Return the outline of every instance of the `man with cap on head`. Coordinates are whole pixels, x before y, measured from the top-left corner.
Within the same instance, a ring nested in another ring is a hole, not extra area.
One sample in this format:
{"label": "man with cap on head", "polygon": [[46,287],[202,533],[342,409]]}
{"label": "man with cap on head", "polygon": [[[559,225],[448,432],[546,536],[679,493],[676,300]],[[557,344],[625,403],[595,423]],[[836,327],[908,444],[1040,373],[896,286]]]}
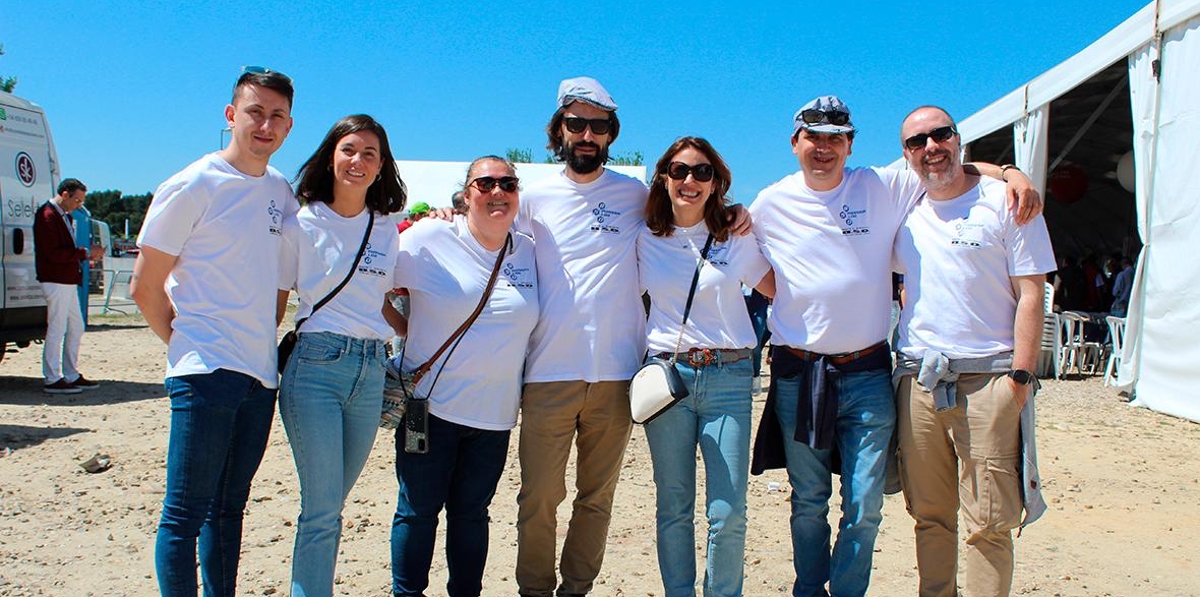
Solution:
{"label": "man with cap on head", "polygon": [[[620,133],[616,104],[601,84],[588,76],[564,80],[559,87],[557,108],[547,125],[548,149],[566,165],[561,175],[531,184],[523,190],[517,227],[535,238],[541,316],[532,336],[526,367],[519,449],[522,482],[518,498],[518,547],[516,577],[521,595],[542,597],[588,594],[602,565],[616,484],[631,429],[628,383],[638,367],[644,340],[644,312],[639,294],[635,247],[648,191],[643,182],[605,168],[609,146]],[[555,571],[557,527],[556,508],[566,498],[565,472],[572,441],[577,445],[576,498],[562,550],[559,583]]]}
{"label": "man with cap on head", "polygon": [[923,180],[928,194],[918,201],[896,235],[893,262],[906,278],[906,298],[897,346],[897,396],[900,475],[910,515],[914,518],[920,597],[955,597],[958,593],[958,516],[961,509],[966,533],[964,594],[1002,597],[1011,593],[1014,559],[1012,529],[1034,522],[1046,509],[1037,475],[1032,398],[1038,385],[1034,374],[1042,333],[1045,274],[1056,267],[1045,222],[1040,216],[1026,226],[1018,226],[1005,204],[1002,184],[966,174],[959,166],[960,139],[953,119],[942,108],[923,106],[904,119],[901,135],[904,154],[914,172]]}
{"label": "man with cap on head", "polygon": [[[778,287],[768,324],[773,336],[771,385],[755,444],[751,473],[786,467],[791,485],[791,525],[795,576],[793,596],[864,596],[868,586],[874,545],[880,523],[888,449],[896,419],[890,375],[892,363],[887,344],[891,299],[891,248],[897,230],[924,189],[912,172],[882,168],[845,168],[856,132],[847,105],[835,96],[820,96],[807,104],[794,115],[791,145],[802,169],[763,190],[750,207],[758,240],[775,272]],[[1021,196],[1021,214],[1026,222],[1041,206],[1027,179],[1013,168],[978,165],[988,176],[1013,178],[1008,193]],[[836,545],[831,546],[831,531],[827,521],[833,473],[841,474],[842,513]]]}
{"label": "man with cap on head", "polygon": [[431,209],[428,203],[424,202],[417,202],[410,208],[408,217],[397,225],[398,231],[402,233],[418,221],[428,215]]}

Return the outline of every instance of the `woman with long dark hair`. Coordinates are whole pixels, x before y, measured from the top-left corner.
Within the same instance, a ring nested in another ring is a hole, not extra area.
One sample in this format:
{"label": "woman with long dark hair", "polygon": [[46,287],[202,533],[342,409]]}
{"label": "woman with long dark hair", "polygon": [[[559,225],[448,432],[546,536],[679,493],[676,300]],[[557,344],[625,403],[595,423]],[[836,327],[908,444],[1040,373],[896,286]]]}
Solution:
{"label": "woman with long dark hair", "polygon": [[384,128],[368,115],[350,115],[338,121],[299,171],[296,194],[303,205],[296,215],[283,221],[279,302],[280,317],[291,289],[298,293],[297,329],[300,337],[282,373],[279,409],[292,448],[300,483],[301,504],[293,555],[292,596],[331,596],[345,501],[362,470],[373,445],[381,411],[386,358],[385,345],[394,333],[403,333],[403,322],[385,302],[385,294],[396,286],[397,226],[386,216],[403,208],[407,189],[398,174]]}
{"label": "woman with long dark hair", "polygon": [[[672,359],[690,394],[645,425],[656,488],[657,550],[666,597],[694,596],[696,577],[694,523],[697,448],[704,459],[707,519],[709,523],[703,594],[714,597],[741,596],[742,589],[751,416],[752,351],[758,342],[740,290],[744,283],[770,296],[774,294],[774,278],[752,235],[732,235],[727,194],[731,183],[730,170],[715,149],[701,137],[682,137],[670,146],[656,164],[646,206],[646,228],[640,232],[637,243],[640,282],[651,298],[647,328],[649,358]],[[684,315],[696,269],[700,269],[686,324]]]}

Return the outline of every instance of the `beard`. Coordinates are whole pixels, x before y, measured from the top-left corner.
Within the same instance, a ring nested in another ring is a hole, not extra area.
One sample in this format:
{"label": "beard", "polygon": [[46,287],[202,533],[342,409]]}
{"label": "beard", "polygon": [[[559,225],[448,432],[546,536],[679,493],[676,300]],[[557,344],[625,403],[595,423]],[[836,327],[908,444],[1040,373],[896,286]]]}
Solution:
{"label": "beard", "polygon": [[[594,172],[604,165],[608,159],[608,149],[591,142],[582,141],[577,143],[570,143],[565,146],[566,162],[567,166],[573,171],[580,174],[589,174]],[[594,155],[579,155],[574,150],[579,147],[591,147],[597,150]]]}

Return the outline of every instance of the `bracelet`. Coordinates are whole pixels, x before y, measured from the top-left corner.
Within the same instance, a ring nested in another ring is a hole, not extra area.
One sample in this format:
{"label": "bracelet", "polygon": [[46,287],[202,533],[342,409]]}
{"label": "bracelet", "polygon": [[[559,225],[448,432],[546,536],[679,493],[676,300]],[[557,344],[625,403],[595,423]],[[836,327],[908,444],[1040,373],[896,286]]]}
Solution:
{"label": "bracelet", "polygon": [[1020,169],[1016,166],[1012,164],[1005,164],[1000,166],[1000,179],[1005,182],[1009,182],[1006,177],[1006,172],[1011,169],[1016,170],[1020,173]]}

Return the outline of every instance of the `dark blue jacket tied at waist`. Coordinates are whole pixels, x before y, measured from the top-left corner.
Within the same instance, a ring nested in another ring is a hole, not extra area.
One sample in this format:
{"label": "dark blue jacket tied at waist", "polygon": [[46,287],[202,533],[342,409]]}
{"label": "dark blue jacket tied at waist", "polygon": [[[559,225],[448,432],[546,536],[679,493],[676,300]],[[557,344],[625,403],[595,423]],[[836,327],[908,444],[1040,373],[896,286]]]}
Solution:
{"label": "dark blue jacket tied at waist", "polygon": [[[890,353],[885,342],[860,351],[860,355],[823,355],[777,346],[771,348],[771,381],[765,406],[753,447],[751,473],[758,476],[766,470],[786,468],[785,441],[776,410],[776,381],[782,378],[796,378],[800,385],[797,407],[797,423],[791,439],[821,450],[834,448],[835,425],[838,412],[838,396],[835,383],[844,375],[866,371],[880,370],[890,372],[892,364]],[[833,456],[833,471],[840,471],[840,458],[835,449]]]}

